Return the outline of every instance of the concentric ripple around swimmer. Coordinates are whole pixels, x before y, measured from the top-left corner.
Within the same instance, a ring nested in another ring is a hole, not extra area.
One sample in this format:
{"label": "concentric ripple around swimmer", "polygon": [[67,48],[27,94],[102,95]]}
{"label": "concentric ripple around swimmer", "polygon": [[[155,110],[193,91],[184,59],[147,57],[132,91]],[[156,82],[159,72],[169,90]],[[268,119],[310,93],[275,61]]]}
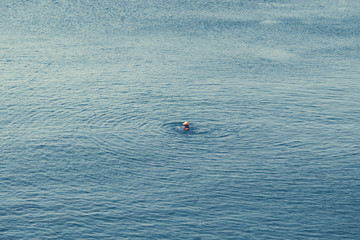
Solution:
{"label": "concentric ripple around swimmer", "polygon": [[158,121],[149,119],[146,113],[141,113],[137,111],[129,111],[125,112],[121,109],[112,110],[107,109],[94,113],[88,120],[87,124],[89,132],[89,136],[92,140],[95,147],[102,149],[102,151],[120,156],[133,157],[137,156],[139,149],[143,151],[152,147],[151,140],[156,135],[160,128],[160,125]]}
{"label": "concentric ripple around swimmer", "polygon": [[156,118],[156,112],[141,112],[136,110],[109,108],[92,114],[87,121],[88,134],[93,146],[103,151],[120,157],[137,158],[139,151],[146,152],[148,157],[152,157],[162,155],[166,156],[170,152],[185,144],[190,144],[192,149],[203,149],[216,148],[224,142],[224,140],[236,139],[237,135],[238,129],[226,127],[216,128],[207,122],[190,122],[190,131],[184,131],[182,125],[183,121],[170,121],[166,122]]}

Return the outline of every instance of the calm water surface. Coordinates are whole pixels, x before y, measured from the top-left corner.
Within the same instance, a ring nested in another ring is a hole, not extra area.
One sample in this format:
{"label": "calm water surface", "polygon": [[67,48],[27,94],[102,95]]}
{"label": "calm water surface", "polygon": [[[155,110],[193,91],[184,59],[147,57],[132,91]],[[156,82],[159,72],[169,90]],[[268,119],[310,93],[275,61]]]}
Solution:
{"label": "calm water surface", "polygon": [[[357,0],[339,1],[280,1],[234,1],[101,1],[79,0],[35,1],[5,0],[0,3],[0,204],[0,239],[356,239],[360,234],[360,129],[359,125],[360,103],[360,4]],[[185,132],[179,129],[184,121],[190,121],[191,131]]]}

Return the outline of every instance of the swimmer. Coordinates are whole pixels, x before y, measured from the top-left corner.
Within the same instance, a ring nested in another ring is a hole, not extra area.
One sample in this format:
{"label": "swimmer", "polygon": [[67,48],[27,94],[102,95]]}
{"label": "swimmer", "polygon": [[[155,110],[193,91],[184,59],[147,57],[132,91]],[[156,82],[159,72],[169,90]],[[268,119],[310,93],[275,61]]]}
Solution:
{"label": "swimmer", "polygon": [[185,122],[183,123],[184,127],[184,131],[188,131],[189,129],[189,122]]}

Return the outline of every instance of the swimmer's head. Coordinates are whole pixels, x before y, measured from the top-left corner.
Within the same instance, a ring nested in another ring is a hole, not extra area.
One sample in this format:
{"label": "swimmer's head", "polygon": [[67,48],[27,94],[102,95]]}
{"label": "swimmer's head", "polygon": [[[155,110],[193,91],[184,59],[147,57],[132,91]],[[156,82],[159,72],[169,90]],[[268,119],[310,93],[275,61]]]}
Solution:
{"label": "swimmer's head", "polygon": [[189,130],[189,122],[184,122],[183,125],[184,125],[184,129],[185,131]]}

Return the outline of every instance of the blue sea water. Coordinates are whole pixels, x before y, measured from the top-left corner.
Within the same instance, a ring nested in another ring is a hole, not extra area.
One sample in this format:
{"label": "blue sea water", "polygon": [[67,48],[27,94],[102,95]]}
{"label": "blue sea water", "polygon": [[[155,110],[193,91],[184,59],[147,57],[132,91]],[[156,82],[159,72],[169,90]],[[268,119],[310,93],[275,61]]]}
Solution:
{"label": "blue sea water", "polygon": [[[1,0],[0,9],[0,239],[351,239],[360,237],[360,3],[356,0],[233,0],[219,1],[103,0]],[[189,121],[191,129],[187,133],[180,129],[183,121]]]}

